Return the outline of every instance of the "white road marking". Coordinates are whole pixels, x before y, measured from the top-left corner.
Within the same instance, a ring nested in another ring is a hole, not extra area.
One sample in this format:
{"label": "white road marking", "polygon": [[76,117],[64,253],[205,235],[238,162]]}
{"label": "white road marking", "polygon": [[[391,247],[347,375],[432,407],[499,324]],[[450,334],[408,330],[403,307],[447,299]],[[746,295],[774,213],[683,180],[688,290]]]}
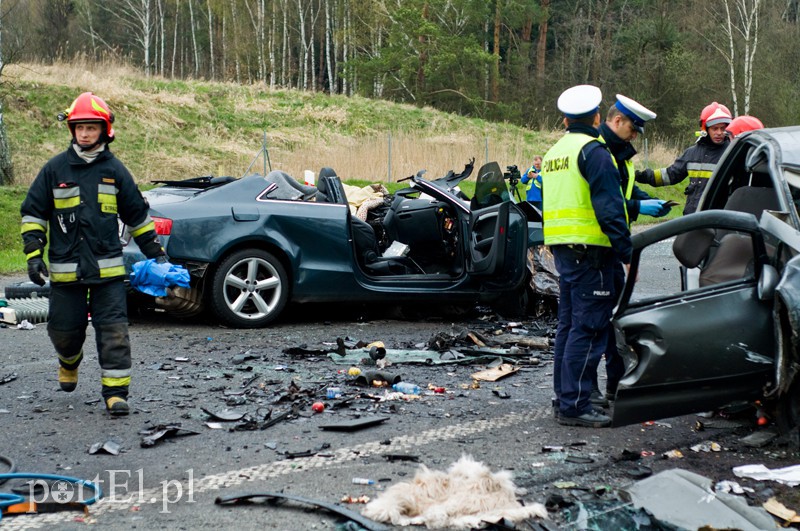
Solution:
{"label": "white road marking", "polygon": [[[373,441],[351,447],[335,450],[332,457],[311,456],[306,458],[288,459],[203,477],[194,481],[193,486],[194,493],[217,490],[242,484],[246,482],[262,480],[318,468],[333,468],[337,465],[367,456],[398,452],[432,443],[439,443],[472,434],[504,428],[508,426],[551,416],[550,407],[531,409],[525,413],[513,412],[497,418],[477,420],[443,428],[434,428],[412,435],[403,435],[392,438],[389,446]],[[147,504],[163,504],[163,487],[144,489],[130,496],[131,501],[113,501],[109,498],[104,498],[89,507],[87,523],[102,524],[96,520],[104,514],[121,511],[130,511],[133,506]],[[39,529],[74,521],[77,514],[74,510],[57,513],[4,517],[0,523],[3,529],[16,530]],[[183,489],[188,489],[188,484],[181,482]]]}

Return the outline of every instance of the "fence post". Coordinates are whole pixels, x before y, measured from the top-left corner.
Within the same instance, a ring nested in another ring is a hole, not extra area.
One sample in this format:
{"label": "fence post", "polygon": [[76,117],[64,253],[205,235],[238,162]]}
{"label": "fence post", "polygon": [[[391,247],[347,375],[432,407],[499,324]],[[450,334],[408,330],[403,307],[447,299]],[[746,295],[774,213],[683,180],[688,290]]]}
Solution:
{"label": "fence post", "polygon": [[391,183],[392,167],[392,136],[390,131],[388,134],[388,162],[387,179],[387,183]]}
{"label": "fence post", "polygon": [[648,159],[649,159],[648,155],[649,151],[648,147],[648,139],[644,137],[644,160],[645,168],[649,168],[649,166]]}

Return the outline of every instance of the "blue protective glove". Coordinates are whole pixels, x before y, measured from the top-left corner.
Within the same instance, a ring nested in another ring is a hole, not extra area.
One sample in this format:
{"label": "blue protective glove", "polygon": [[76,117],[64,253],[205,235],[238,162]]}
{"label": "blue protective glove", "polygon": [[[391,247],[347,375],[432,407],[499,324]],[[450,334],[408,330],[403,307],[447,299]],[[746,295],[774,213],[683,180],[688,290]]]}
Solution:
{"label": "blue protective glove", "polygon": [[649,199],[645,200],[641,200],[639,211],[642,214],[654,217],[662,217],[666,215],[670,212],[671,207],[665,205],[666,201],[658,199]]}
{"label": "blue protective glove", "polygon": [[156,259],[150,259],[137,262],[133,265],[130,277],[131,286],[136,289],[144,293],[154,296],[166,296],[168,287],[178,286],[187,288],[190,287],[190,279],[189,272],[183,267],[168,262],[158,263]]}

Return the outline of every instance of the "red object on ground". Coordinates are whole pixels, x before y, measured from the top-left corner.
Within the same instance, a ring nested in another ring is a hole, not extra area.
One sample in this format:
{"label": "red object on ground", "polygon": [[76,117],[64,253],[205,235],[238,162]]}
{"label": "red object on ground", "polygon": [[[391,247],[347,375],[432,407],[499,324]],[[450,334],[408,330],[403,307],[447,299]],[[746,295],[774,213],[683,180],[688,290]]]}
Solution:
{"label": "red object on ground", "polygon": [[312,409],[315,413],[319,413],[324,411],[325,407],[324,403],[320,402],[316,402],[312,404]]}

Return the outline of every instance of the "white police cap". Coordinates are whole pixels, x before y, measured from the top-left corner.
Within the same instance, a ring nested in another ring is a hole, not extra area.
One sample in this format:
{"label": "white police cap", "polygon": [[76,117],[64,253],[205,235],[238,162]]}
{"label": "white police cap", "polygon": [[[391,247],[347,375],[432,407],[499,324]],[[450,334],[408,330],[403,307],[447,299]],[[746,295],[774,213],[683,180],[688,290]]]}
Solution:
{"label": "white police cap", "polygon": [[632,99],[620,94],[616,95],[617,100],[614,106],[626,116],[631,119],[636,129],[640,132],[644,132],[644,128],[645,122],[656,118],[657,114]]}
{"label": "white police cap", "polygon": [[593,115],[598,111],[602,98],[601,90],[597,87],[592,85],[577,85],[566,90],[559,96],[557,104],[558,108],[567,118],[576,119]]}

